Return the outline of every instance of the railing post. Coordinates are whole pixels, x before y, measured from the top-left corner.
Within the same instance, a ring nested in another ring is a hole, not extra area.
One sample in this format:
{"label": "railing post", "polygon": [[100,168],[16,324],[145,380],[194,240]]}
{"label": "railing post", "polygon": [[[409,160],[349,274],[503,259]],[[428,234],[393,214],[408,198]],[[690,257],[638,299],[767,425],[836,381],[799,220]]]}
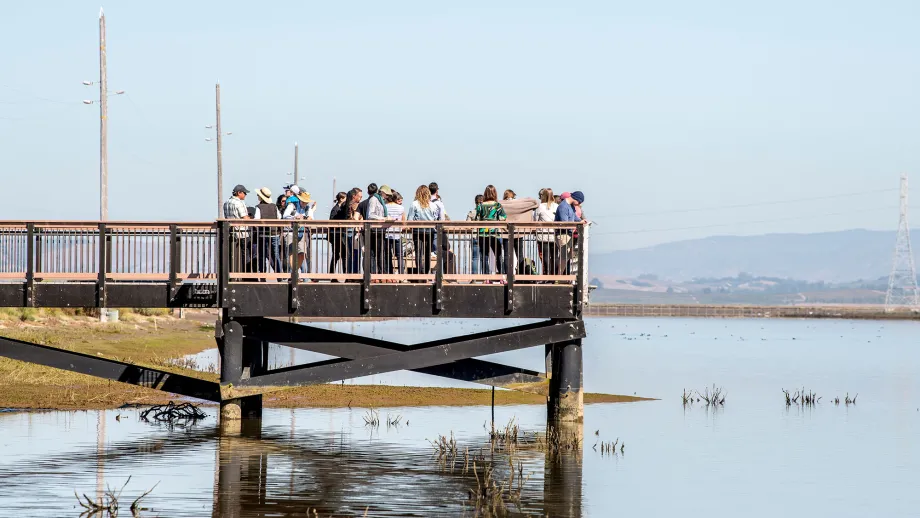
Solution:
{"label": "railing post", "polygon": [[169,249],[169,260],[170,264],[169,269],[169,304],[174,303],[178,289],[179,246],[179,242],[178,229],[176,224],[170,224],[169,228],[170,232]]}
{"label": "railing post", "polygon": [[222,220],[218,222],[218,247],[220,255],[219,261],[218,276],[220,287],[220,292],[219,299],[221,308],[227,308],[229,305],[229,295],[230,261],[229,252],[230,242],[230,236],[228,223]]}
{"label": "railing post", "polygon": [[507,235],[505,255],[506,282],[505,289],[505,313],[507,314],[514,311],[514,299],[513,295],[514,291],[515,271],[515,257],[516,247],[514,246],[515,232],[515,225],[509,223],[507,226]]}
{"label": "railing post", "polygon": [[43,258],[42,249],[42,245],[41,228],[35,229],[33,224],[33,231],[36,235],[35,252],[35,263],[34,272],[42,272],[42,256]]}
{"label": "railing post", "polygon": [[34,258],[34,223],[27,223],[26,228],[27,226],[26,267],[26,295],[25,305],[28,307],[34,307],[34,275],[35,271]]}
{"label": "railing post", "polygon": [[105,223],[99,223],[99,259],[97,281],[97,307],[104,308],[107,306],[106,279],[109,262],[108,256],[110,251],[107,238],[107,228]]}
{"label": "railing post", "polygon": [[[298,289],[300,282],[298,258],[299,229],[300,223],[294,219],[292,226],[293,232],[292,236],[291,265],[290,292],[290,299],[289,303],[290,311],[294,312],[299,308]],[[283,245],[283,234],[282,236],[282,247]]]}
{"label": "railing post", "polygon": [[443,224],[437,224],[435,230],[437,235],[436,260],[437,263],[433,291],[434,308],[435,312],[440,312],[443,307],[442,300],[443,277],[446,265],[445,263],[446,257],[444,250],[447,246],[446,238]]}
{"label": "railing post", "polygon": [[363,271],[362,294],[362,308],[365,313],[371,309],[370,289],[371,285],[371,251],[374,244],[370,233],[371,229],[371,223],[365,222],[363,227],[364,229],[364,240]]}
{"label": "railing post", "polygon": [[578,234],[578,238],[575,242],[576,250],[576,264],[578,268],[578,274],[576,278],[574,293],[575,299],[575,317],[581,317],[584,305],[584,300],[585,280],[587,276],[585,256],[585,252],[587,237],[587,225],[579,225]]}

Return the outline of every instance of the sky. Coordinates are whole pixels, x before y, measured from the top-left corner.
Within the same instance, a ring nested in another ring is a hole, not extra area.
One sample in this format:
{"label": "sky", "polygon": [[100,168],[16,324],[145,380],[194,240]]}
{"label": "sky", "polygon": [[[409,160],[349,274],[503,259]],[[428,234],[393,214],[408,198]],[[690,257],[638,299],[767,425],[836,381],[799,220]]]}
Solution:
{"label": "sky", "polygon": [[[109,91],[125,90],[109,100],[109,220],[204,221],[217,215],[216,154],[213,137],[215,83],[221,83],[223,139],[224,199],[238,182],[253,190],[264,185],[277,194],[293,168],[293,143],[299,142],[301,184],[328,211],[335,180],[339,191],[373,182],[391,185],[410,199],[418,185],[438,181],[451,219],[463,219],[486,184],[532,196],[542,187],[586,193],[585,213],[593,222],[591,251],[634,248],[713,235],[897,228],[899,175],[920,170],[920,66],[919,3],[910,1],[782,0],[766,3],[703,0],[597,1],[469,1],[453,4],[417,0],[330,2],[304,1],[240,2],[106,2]],[[98,99],[98,89],[81,83],[98,80],[98,4],[81,0],[37,1],[4,4],[0,32],[0,175],[3,179],[1,219],[98,219],[99,210],[99,110],[80,101]]]}

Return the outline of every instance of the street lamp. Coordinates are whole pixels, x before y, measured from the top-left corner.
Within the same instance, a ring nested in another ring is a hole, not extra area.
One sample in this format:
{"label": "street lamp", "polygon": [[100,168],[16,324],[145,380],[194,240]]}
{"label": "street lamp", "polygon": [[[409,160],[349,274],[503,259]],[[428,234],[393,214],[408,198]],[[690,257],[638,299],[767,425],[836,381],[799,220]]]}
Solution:
{"label": "street lamp", "polygon": [[213,129],[215,132],[215,137],[206,137],[204,140],[208,142],[216,141],[217,147],[217,181],[218,203],[218,219],[223,216],[222,208],[223,204],[223,198],[222,155],[222,137],[232,135],[232,132],[221,132],[220,125],[220,90],[218,84],[216,90],[217,94],[217,109],[216,111],[217,123],[206,125],[204,129]]}

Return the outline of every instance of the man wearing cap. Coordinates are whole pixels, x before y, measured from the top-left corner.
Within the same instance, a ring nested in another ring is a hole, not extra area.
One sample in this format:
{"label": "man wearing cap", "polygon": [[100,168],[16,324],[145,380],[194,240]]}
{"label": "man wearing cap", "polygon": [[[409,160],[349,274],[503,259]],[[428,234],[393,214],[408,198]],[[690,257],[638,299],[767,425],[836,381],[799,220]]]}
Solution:
{"label": "man wearing cap", "polygon": [[[232,228],[230,254],[231,272],[247,272],[252,270],[252,248],[249,227],[238,225]],[[243,185],[238,184],[233,188],[232,195],[223,206],[224,218],[229,220],[250,219],[247,207],[244,200],[249,192]]]}
{"label": "man wearing cap", "polygon": [[[577,215],[576,210],[585,200],[584,194],[580,191],[575,191],[568,196],[564,192],[562,196],[562,202],[557,209],[555,219],[556,222],[582,222],[582,219]],[[557,253],[559,254],[558,261],[559,270],[558,275],[569,275],[571,270],[571,261],[574,250],[573,236],[571,231],[560,232],[557,236]]]}

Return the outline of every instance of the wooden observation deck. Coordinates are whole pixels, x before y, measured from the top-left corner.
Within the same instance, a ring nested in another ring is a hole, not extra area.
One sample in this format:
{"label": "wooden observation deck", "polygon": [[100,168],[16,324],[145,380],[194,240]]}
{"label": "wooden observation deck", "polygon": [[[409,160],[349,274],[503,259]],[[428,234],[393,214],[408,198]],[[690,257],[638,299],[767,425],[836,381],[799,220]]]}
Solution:
{"label": "wooden observation deck", "polygon": [[[417,222],[224,220],[206,223],[146,222],[0,221],[0,307],[167,308],[215,308],[221,312],[216,337],[221,359],[221,379],[218,383],[0,337],[0,356],[52,366],[222,403],[223,420],[261,415],[261,393],[270,388],[327,382],[404,369],[496,386],[534,387],[547,383],[549,419],[580,421],[582,413],[581,339],[586,335],[582,315],[587,299],[587,226],[558,223]],[[409,345],[392,343],[290,323],[278,317],[351,318],[497,318],[530,319],[535,322],[478,334]],[[474,359],[479,356],[545,344],[547,372],[541,373]],[[333,355],[339,359],[276,369],[267,369],[268,342]]]}

